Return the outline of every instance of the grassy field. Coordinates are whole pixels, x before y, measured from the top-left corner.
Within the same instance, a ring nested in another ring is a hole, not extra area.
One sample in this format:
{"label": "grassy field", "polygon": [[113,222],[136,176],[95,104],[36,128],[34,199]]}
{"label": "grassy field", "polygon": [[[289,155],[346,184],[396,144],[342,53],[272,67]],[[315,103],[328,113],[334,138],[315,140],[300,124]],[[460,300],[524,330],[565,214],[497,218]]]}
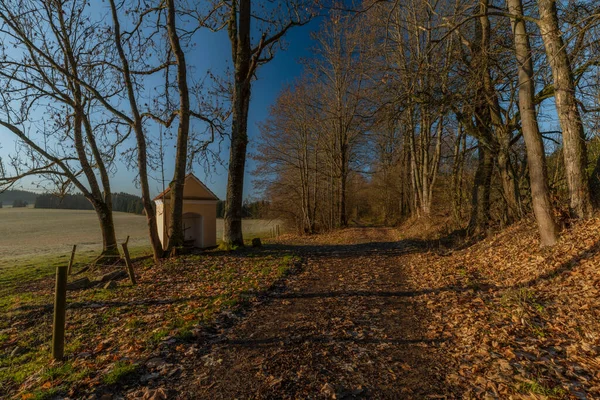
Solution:
{"label": "grassy field", "polygon": [[[80,210],[53,210],[26,208],[1,208],[0,213],[0,270],[8,265],[21,264],[32,264],[32,260],[43,258],[49,256],[66,256],[70,251],[73,245],[77,243],[79,255],[89,255],[96,254],[101,248],[102,241],[97,219],[94,211]],[[141,249],[148,246],[147,230],[145,217],[139,215],[118,212],[114,213],[117,237],[119,242],[124,241],[126,237],[130,235],[130,247]],[[264,220],[246,220],[243,225],[244,233],[247,237],[265,236],[269,234],[271,227],[280,222]],[[220,218],[217,222],[217,239],[222,236],[223,222]]]}
{"label": "grassy field", "polygon": [[[88,263],[100,253],[102,240],[96,216],[93,211],[81,210],[55,210],[24,208],[0,208],[0,296],[12,292],[15,286],[19,286],[24,282],[54,274],[57,265],[66,265],[73,245],[77,244],[76,264]],[[150,254],[145,216],[116,212],[114,215],[117,238],[120,243],[130,236],[130,250],[132,257]],[[268,237],[271,229],[279,221],[257,220],[245,220],[243,226],[246,239],[254,237]],[[217,219],[217,239],[222,236],[223,220]]]}
{"label": "grassy field", "polygon": [[[67,210],[46,210],[27,208],[2,208],[0,212],[0,316],[0,389],[0,398],[9,398],[18,394],[18,398],[45,399],[76,385],[84,391],[99,385],[111,384],[141,366],[140,361],[165,343],[164,338],[175,338],[182,342],[203,324],[211,323],[214,314],[224,309],[232,309],[245,302],[250,294],[264,290],[282,277],[296,260],[289,255],[249,248],[235,252],[210,251],[205,254],[168,260],[157,268],[147,259],[136,263],[137,287],[121,281],[118,290],[95,288],[69,293],[69,318],[67,344],[67,362],[54,365],[49,361],[49,346],[51,331],[52,299],[56,266],[66,264],[73,244],[77,244],[76,272],[97,255],[101,249],[101,238],[95,213],[91,211]],[[117,237],[122,242],[129,234],[132,257],[149,254],[145,217],[123,213],[114,213]],[[277,221],[247,220],[243,225],[246,238],[267,237]],[[217,236],[222,236],[223,220],[217,220]],[[99,271],[89,271],[90,279],[97,278]],[[114,358],[113,352],[124,355],[120,358]]]}

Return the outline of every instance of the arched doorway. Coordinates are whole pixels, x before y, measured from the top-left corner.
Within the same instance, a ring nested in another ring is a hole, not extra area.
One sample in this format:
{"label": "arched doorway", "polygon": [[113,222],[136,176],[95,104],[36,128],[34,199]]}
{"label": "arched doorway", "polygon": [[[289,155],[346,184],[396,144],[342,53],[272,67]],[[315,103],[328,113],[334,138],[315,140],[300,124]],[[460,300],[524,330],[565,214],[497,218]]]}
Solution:
{"label": "arched doorway", "polygon": [[183,216],[183,224],[184,236],[185,244],[188,245],[201,248],[204,247],[203,242],[204,242],[203,227],[203,218],[201,215],[194,213],[184,213]]}

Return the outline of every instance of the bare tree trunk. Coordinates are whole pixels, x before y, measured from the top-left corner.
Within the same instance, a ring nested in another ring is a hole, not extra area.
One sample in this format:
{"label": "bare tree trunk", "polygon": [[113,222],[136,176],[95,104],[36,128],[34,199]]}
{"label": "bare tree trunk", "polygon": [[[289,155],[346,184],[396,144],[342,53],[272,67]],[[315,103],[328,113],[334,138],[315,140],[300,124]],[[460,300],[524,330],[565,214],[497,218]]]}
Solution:
{"label": "bare tree trunk", "polygon": [[142,124],[142,119],[138,108],[135,91],[131,77],[131,73],[128,61],[122,46],[120,26],[117,9],[114,0],[109,0],[110,2],[114,28],[114,41],[121,61],[123,76],[127,90],[128,98],[133,116],[129,122],[134,131],[137,145],[137,160],[139,172],[139,177],[142,194],[142,204],[146,215],[149,234],[151,244],[155,263],[159,263],[159,259],[163,257],[164,253],[158,234],[156,218],[152,203],[148,181],[147,162],[147,146]]}
{"label": "bare tree trunk", "polygon": [[[539,228],[542,246],[551,246],[557,242],[558,228],[554,220],[547,179],[547,169],[545,159],[544,147],[538,125],[534,101],[534,74],[529,39],[524,20],[518,17],[511,19],[515,46],[515,51],[518,67],[519,93],[519,109],[521,117],[523,134],[526,146],[534,212]],[[507,0],[508,8],[510,13],[517,16],[522,16],[522,5],[521,0]]]}
{"label": "bare tree trunk", "polygon": [[99,220],[102,234],[103,242],[103,248],[106,249],[102,254],[102,256],[110,256],[119,255],[118,249],[115,247],[117,242],[113,218],[112,208],[110,208],[105,204],[99,205],[95,205],[96,214]]}
{"label": "bare tree trunk", "polygon": [[506,203],[508,220],[509,224],[521,218],[522,214],[522,209],[521,200],[518,187],[518,183],[515,178],[513,169],[510,160],[510,134],[507,126],[497,126],[496,129],[499,148],[497,159],[498,168],[502,185],[504,199]]}
{"label": "bare tree trunk", "polygon": [[462,190],[463,186],[463,174],[465,154],[464,145],[466,142],[466,137],[461,123],[459,123],[457,135],[454,145],[453,163],[452,170],[452,205],[453,217],[455,224],[459,224],[462,220],[462,202],[463,194]]}
{"label": "bare tree trunk", "polygon": [[472,194],[472,205],[471,216],[467,232],[471,235],[486,235],[490,218],[490,204],[491,182],[493,171],[494,161],[494,157],[489,147],[480,142],[478,146],[478,165],[475,176]]}
{"label": "bare tree trunk", "polygon": [[545,47],[548,61],[552,70],[556,108],[562,130],[564,163],[570,198],[570,204],[571,212],[579,218],[591,218],[593,212],[586,169],[587,159],[585,137],[581,116],[578,109],[575,94],[575,87],[571,65],[562,36],[560,31],[555,0],[538,0],[538,4],[540,17],[538,22]]}
{"label": "bare tree trunk", "polygon": [[103,251],[103,255],[119,255],[117,244],[113,218],[113,213],[112,194],[109,176],[103,159],[93,135],[93,130],[89,118],[86,113],[83,120],[85,130],[88,144],[92,150],[97,167],[100,173],[100,178],[102,183],[103,191],[101,195],[103,207],[96,208],[96,211],[99,216],[104,244]]}
{"label": "bare tree trunk", "polygon": [[339,227],[345,227],[348,225],[347,210],[346,211],[347,205],[347,188],[348,170],[348,166],[347,153],[348,149],[346,144],[341,144],[340,163],[340,180],[339,203]]}
{"label": "bare tree trunk", "polygon": [[402,179],[401,186],[402,184],[400,207],[400,215],[403,217],[407,217],[411,215],[413,211],[412,204],[412,198],[411,191],[412,187],[411,170],[412,162],[411,140],[410,135],[405,132],[403,136],[402,163],[401,167]]}
{"label": "bare tree trunk", "polygon": [[234,0],[229,23],[229,34],[232,45],[232,54],[235,72],[235,78],[232,101],[233,105],[233,117],[226,201],[224,211],[224,232],[223,243],[239,246],[243,246],[242,219],[243,188],[247,146],[248,142],[247,129],[248,112],[251,93],[251,58],[252,54],[250,33],[251,27],[251,0],[239,0],[239,22]]}
{"label": "bare tree trunk", "polygon": [[190,106],[189,93],[187,81],[187,71],[185,55],[181,47],[176,25],[176,16],[174,0],[167,0],[167,29],[171,50],[174,54],[177,66],[177,79],[179,98],[179,119],[174,177],[170,184],[171,192],[171,206],[170,210],[171,214],[171,224],[169,230],[169,241],[167,251],[171,250],[176,247],[184,246],[183,218],[183,193],[186,173],[188,141],[190,120]]}
{"label": "bare tree trunk", "polygon": [[[427,171],[427,175],[425,179],[427,182],[427,190],[424,211],[426,215],[430,215],[433,202],[433,191],[437,178],[441,157],[442,143],[444,119],[444,115],[441,113],[436,130],[437,131],[434,151],[430,165],[430,169]],[[429,158],[428,154],[425,155]]]}

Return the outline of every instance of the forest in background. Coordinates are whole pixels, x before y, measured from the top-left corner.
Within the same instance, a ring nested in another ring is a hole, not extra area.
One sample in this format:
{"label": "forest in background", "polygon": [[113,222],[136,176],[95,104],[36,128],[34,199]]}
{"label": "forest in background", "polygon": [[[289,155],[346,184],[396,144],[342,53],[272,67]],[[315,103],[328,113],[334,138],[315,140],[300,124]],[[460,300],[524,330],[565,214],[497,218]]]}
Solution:
{"label": "forest in background", "polygon": [[[37,193],[21,190],[8,190],[0,193],[0,203],[6,206],[12,205],[14,208],[16,203],[21,206],[31,205],[35,208],[48,209],[64,209],[93,210],[93,207],[87,199],[82,194],[78,193],[59,195],[51,193]],[[113,211],[124,212],[138,214],[142,214],[141,197],[125,193],[112,193]]]}
{"label": "forest in background", "polygon": [[300,232],[312,233],[346,226],[354,220],[394,225],[411,218],[443,217],[451,228],[472,237],[483,236],[533,214],[540,228],[542,244],[553,244],[561,227],[571,219],[588,219],[597,206],[600,145],[597,137],[599,102],[598,2],[527,1],[516,0],[438,1],[411,0],[400,2],[363,2],[364,12],[348,14],[334,11],[322,24],[321,31],[316,35],[312,58],[306,60],[305,75],[284,89],[271,109],[269,119],[261,125],[261,135],[256,154],[255,184],[265,191],[275,217],[285,219]]}

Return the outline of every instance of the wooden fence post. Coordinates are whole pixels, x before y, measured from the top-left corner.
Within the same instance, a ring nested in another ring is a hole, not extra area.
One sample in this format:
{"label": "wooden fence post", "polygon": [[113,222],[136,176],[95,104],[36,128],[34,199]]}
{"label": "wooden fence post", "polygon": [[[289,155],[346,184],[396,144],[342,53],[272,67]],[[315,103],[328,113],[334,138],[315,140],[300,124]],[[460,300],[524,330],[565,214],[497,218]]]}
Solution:
{"label": "wooden fence post", "polygon": [[72,251],[70,259],[68,266],[68,275],[71,275],[72,271],[72,268],[74,260],[76,249],[77,245],[74,245]]}
{"label": "wooden fence post", "polygon": [[52,357],[56,360],[62,360],[64,357],[64,346],[66,314],[66,297],[68,270],[68,266],[57,266],[55,293],[55,299],[53,325],[52,348]]}
{"label": "wooden fence post", "polygon": [[136,281],[134,272],[133,268],[128,249],[128,247],[129,235],[126,240],[122,245],[128,275],[132,285],[136,285]]}

